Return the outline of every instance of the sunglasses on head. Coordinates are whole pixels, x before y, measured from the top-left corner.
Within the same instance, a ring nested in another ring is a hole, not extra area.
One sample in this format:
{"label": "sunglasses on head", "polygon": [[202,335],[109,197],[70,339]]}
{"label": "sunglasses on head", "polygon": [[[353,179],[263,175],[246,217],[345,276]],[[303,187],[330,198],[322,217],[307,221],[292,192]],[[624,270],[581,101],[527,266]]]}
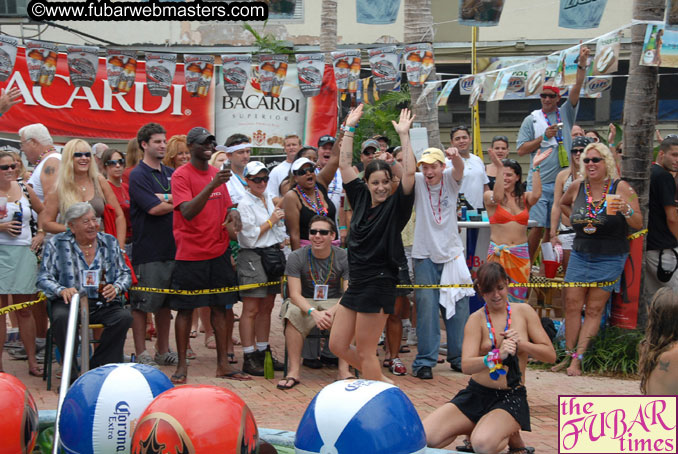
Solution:
{"label": "sunglasses on head", "polygon": [[108,160],[105,162],[105,166],[115,166],[119,164],[120,166],[124,166],[125,164],[125,159],[123,158],[116,160]]}
{"label": "sunglasses on head", "polygon": [[556,94],[547,93],[543,93],[539,96],[543,99],[549,98],[552,99],[558,98]]}
{"label": "sunglasses on head", "polygon": [[312,236],[319,234],[322,236],[326,236],[330,234],[330,230],[324,229],[310,229],[308,233]]}
{"label": "sunglasses on head", "polygon": [[269,180],[269,176],[265,176],[261,177],[247,177],[248,180],[253,182],[254,183],[258,184],[262,182],[268,182]]}
{"label": "sunglasses on head", "polygon": [[306,167],[293,171],[294,175],[299,176],[303,176],[310,173],[314,173],[315,171],[315,166],[308,166],[310,167]]}
{"label": "sunglasses on head", "polygon": [[81,157],[91,158],[92,154],[91,152],[74,152],[73,154],[74,158],[83,158]]}
{"label": "sunglasses on head", "polygon": [[573,149],[571,150],[571,154],[578,154],[583,152],[584,150],[584,148],[576,148],[578,149]]}
{"label": "sunglasses on head", "polygon": [[15,162],[14,164],[6,165],[0,165],[0,170],[1,170],[5,171],[10,169],[12,170],[16,169],[17,165]]}
{"label": "sunglasses on head", "polygon": [[603,159],[599,157],[595,157],[591,158],[584,158],[583,161],[586,165],[587,164],[591,162],[596,163],[596,164],[602,161],[603,161]]}

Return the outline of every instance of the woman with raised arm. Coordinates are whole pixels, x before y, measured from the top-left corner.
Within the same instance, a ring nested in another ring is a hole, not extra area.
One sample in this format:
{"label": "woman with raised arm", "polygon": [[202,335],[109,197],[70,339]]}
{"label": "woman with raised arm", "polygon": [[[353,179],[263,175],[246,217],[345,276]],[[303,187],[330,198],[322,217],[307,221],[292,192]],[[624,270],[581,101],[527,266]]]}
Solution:
{"label": "woman with raised arm", "polygon": [[[465,326],[462,350],[462,371],[471,376],[467,387],[459,392],[452,400],[436,410],[423,420],[428,447],[442,448],[453,442],[458,435],[468,434],[475,453],[499,453],[507,446],[509,439],[516,440],[520,430],[530,430],[530,419],[525,382],[525,375],[528,356],[540,361],[551,363],[555,361],[555,351],[534,309],[528,304],[511,305],[508,296],[509,277],[502,266],[497,263],[485,263],[478,269],[476,291],[485,301],[484,308],[471,314]],[[519,447],[512,447],[511,452],[518,452]]]}
{"label": "woman with raised arm", "polygon": [[[389,381],[382,373],[378,358],[375,352],[388,315],[394,311],[400,257],[404,256],[401,233],[410,217],[414,201],[414,179],[416,165],[410,142],[409,131],[414,117],[408,109],[402,109],[398,123],[392,122],[399,136],[404,155],[402,176],[397,190],[392,192],[392,175],[391,165],[379,159],[371,161],[365,169],[365,182],[358,178],[358,174],[352,166],[354,132],[363,111],[362,103],[347,116],[340,150],[339,165],[347,197],[353,208],[350,233],[347,241],[350,275],[348,288],[335,315],[335,324],[330,336],[330,349],[339,357],[361,371],[365,379]],[[355,337],[355,346],[350,345]]]}
{"label": "woman with raised arm", "polygon": [[[529,216],[529,210],[541,197],[540,163],[550,155],[552,149],[537,153],[533,160],[534,166],[533,171],[532,191],[524,192],[521,179],[522,175],[522,168],[514,159],[499,159],[493,148],[489,152],[497,177],[492,191],[486,191],[484,195],[484,204],[488,212],[491,232],[491,240],[488,252],[487,262],[499,262],[506,271],[512,283],[529,283],[530,269],[530,259],[527,240],[527,231]],[[527,287],[512,287],[509,292],[509,299],[513,302],[525,302],[527,298]]]}

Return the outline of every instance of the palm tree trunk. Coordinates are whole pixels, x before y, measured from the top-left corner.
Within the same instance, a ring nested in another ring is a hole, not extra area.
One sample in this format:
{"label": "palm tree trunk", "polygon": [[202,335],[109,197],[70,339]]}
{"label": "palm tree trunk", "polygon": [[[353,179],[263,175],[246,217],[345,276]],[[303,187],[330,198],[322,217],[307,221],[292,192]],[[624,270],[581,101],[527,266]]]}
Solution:
{"label": "palm tree trunk", "polygon": [[322,0],[321,19],[321,24],[320,47],[321,52],[325,53],[325,60],[326,64],[332,65],[332,59],[330,53],[331,52],[336,50],[337,40],[337,0]]}
{"label": "palm tree trunk", "polygon": [[[624,131],[623,148],[622,175],[638,194],[641,207],[648,207],[650,171],[653,152],[653,143],[657,114],[657,95],[658,71],[657,67],[643,66],[639,64],[645,35],[646,24],[632,26],[632,36],[629,72],[625,94],[623,127]],[[633,0],[633,18],[640,20],[664,20],[665,0]],[[648,294],[641,274],[641,291],[639,304],[638,323],[639,327],[645,327],[647,311],[646,307],[652,296]],[[647,226],[648,209],[644,209],[644,226]]]}
{"label": "palm tree trunk", "polygon": [[[431,0],[404,0],[404,39],[405,43],[433,42],[433,21],[431,13]],[[428,133],[429,147],[442,148],[438,120],[438,108],[436,102],[436,91],[434,90],[419,104],[415,104],[424,87],[410,87],[411,101],[411,108],[416,117],[416,121],[426,128]],[[439,80],[434,67],[427,81]]]}

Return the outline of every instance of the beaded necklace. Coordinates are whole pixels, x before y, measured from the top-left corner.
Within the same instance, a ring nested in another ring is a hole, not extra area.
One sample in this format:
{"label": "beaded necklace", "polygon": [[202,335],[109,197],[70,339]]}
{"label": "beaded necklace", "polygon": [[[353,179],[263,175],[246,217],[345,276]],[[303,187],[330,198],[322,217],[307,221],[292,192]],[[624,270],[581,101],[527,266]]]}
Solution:
{"label": "beaded necklace", "polygon": [[[562,144],[563,140],[562,131],[563,130],[559,129],[555,137],[558,144]],[[561,118],[559,108],[556,108],[556,113],[557,123],[561,123]],[[542,114],[543,114],[547,124],[550,128],[552,125],[549,120],[547,114],[542,110]]]}
{"label": "beaded necklace", "polygon": [[171,183],[168,182],[168,185],[166,189],[164,185],[163,185],[159,179],[158,179],[153,171],[151,171],[151,174],[157,183],[158,183],[165,193],[167,193],[170,191],[171,187]]}
{"label": "beaded necklace", "polygon": [[314,285],[326,285],[332,273],[334,258],[334,249],[331,250],[330,258],[330,262],[328,272],[324,279],[323,283],[317,283],[321,280],[319,270],[314,271],[313,266],[313,259],[310,246],[308,250],[309,262],[309,270],[311,279]]}
{"label": "beaded necklace", "polygon": [[315,195],[317,204],[314,204],[310,199],[304,192],[297,183],[296,190],[302,197],[311,208],[315,211],[317,215],[327,216],[328,212],[327,208],[323,205],[318,188],[317,184],[314,186],[315,190]]}
{"label": "beaded necklace", "polygon": [[[499,350],[496,346],[495,340],[496,336],[495,330],[492,323],[487,304],[484,307],[486,319],[486,324],[488,328],[490,340],[492,344],[492,350],[483,360],[490,370],[490,378],[497,381],[499,377],[506,374],[508,366],[503,366]],[[507,318],[505,330],[506,331],[511,327],[511,311],[510,302],[507,301]]]}
{"label": "beaded necklace", "polygon": [[609,189],[611,180],[607,179],[603,190],[601,199],[598,203],[594,203],[589,180],[585,179],[585,192],[587,203],[586,210],[587,208],[587,217],[589,221],[587,225],[582,229],[585,233],[590,235],[595,233],[597,229],[592,223],[597,217],[606,207],[606,196]]}
{"label": "beaded necklace", "polygon": [[434,220],[439,226],[442,222],[441,204],[443,189],[443,183],[441,180],[440,184],[440,188],[438,198],[438,211],[437,216],[435,210],[433,207],[431,192],[428,183],[426,183],[426,187],[428,192],[429,200]]}

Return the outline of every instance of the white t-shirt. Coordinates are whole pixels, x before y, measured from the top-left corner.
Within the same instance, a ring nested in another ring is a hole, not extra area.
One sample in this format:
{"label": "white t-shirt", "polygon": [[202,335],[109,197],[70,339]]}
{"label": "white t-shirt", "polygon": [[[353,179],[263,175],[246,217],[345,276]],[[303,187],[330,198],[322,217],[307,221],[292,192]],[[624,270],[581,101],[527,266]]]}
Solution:
{"label": "white t-shirt", "polygon": [[232,173],[231,177],[226,184],[232,203],[236,205],[240,202],[243,197],[247,192],[247,190],[245,186],[246,182],[239,175]]}
{"label": "white t-shirt", "polygon": [[[22,230],[20,235],[15,237],[7,232],[0,232],[0,245],[25,246],[30,246],[32,238],[32,234],[30,228],[31,211],[30,204],[23,194],[19,202],[21,210],[23,216],[22,221]],[[6,216],[0,219],[0,223],[11,222],[15,212],[19,212],[19,205],[15,202],[7,202],[7,212]]]}
{"label": "white t-shirt", "polygon": [[27,183],[33,188],[35,192],[39,199],[43,202],[45,197],[44,192],[40,178],[45,163],[49,159],[55,158],[60,161],[62,159],[62,155],[56,151],[45,156],[41,161],[36,167]]}
{"label": "white t-shirt", "polygon": [[[481,158],[474,154],[470,154],[469,158],[462,158],[464,162],[464,172],[459,193],[462,193],[474,209],[483,208],[484,206],[483,198],[484,194],[484,185],[489,183],[489,179],[486,174],[485,170],[485,166]],[[448,159],[446,163],[448,167],[452,167],[452,162]]]}
{"label": "white t-shirt", "polygon": [[281,195],[279,190],[281,182],[289,175],[292,163],[285,161],[273,168],[269,175],[269,183],[268,181],[266,192],[274,197],[280,197]]}
{"label": "white t-shirt", "polygon": [[[341,207],[341,199],[343,191],[343,182],[340,171],[338,169],[335,173],[334,177],[327,188],[328,197],[332,201],[335,206],[336,210],[336,217],[335,222],[338,227],[339,225],[339,215]],[[321,169],[316,168],[316,174],[318,174]]]}
{"label": "white t-shirt", "polygon": [[419,259],[429,259],[435,263],[446,263],[464,252],[463,244],[458,232],[457,219],[457,197],[460,187],[451,174],[453,169],[450,167],[444,170],[441,183],[434,186],[428,186],[422,173],[415,173],[415,205],[416,221],[414,227],[414,237],[412,249],[412,257]]}

